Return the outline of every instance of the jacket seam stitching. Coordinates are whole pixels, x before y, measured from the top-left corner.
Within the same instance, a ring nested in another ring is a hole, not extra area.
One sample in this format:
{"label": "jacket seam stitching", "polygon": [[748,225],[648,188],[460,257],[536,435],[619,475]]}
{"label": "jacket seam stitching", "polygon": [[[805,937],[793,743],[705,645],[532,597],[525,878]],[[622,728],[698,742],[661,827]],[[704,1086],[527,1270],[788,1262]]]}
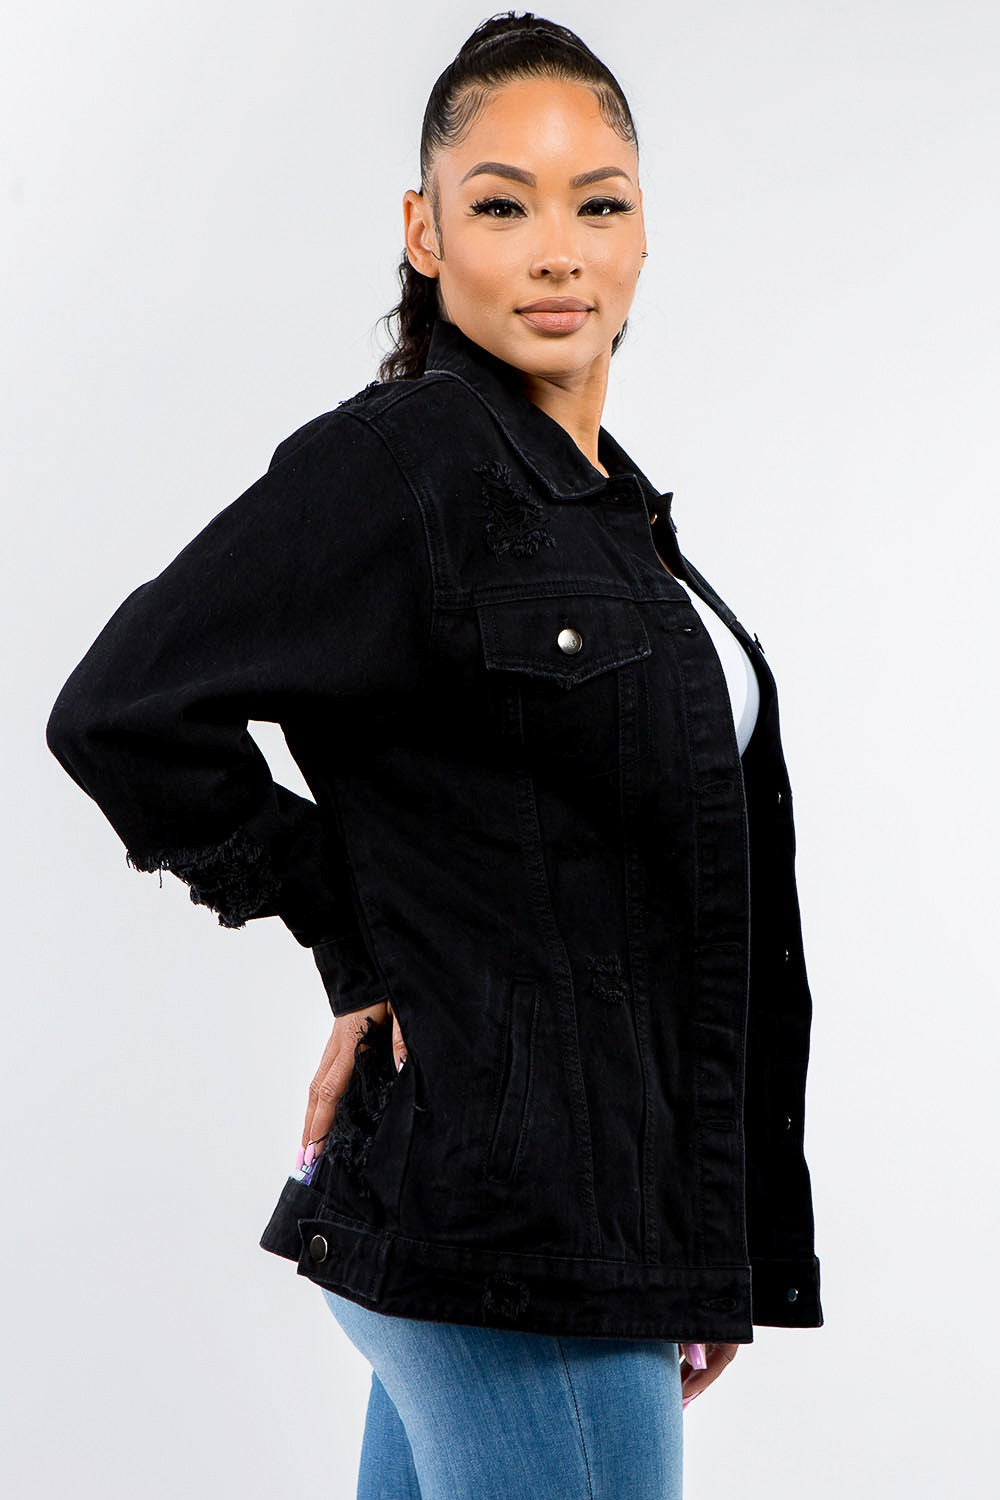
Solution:
{"label": "jacket seam stitching", "polygon": [[420,518],[431,593],[431,604],[428,630],[424,644],[429,654],[436,636],[438,624],[437,620],[439,585],[424,503],[417,489],[406,472],[390,441],[374,422],[368,420],[358,412],[337,408],[345,415],[377,438],[389,456],[416,505]]}
{"label": "jacket seam stitching", "polygon": [[[549,1265],[562,1264],[566,1266],[628,1268],[644,1273],[662,1271],[674,1276],[695,1281],[733,1273],[746,1275],[750,1268],[750,1262],[713,1262],[703,1266],[689,1261],[683,1264],[661,1261],[651,1262],[638,1258],[616,1258],[594,1255],[573,1256],[555,1255],[537,1251],[527,1252],[478,1246],[471,1249],[448,1241],[424,1240],[394,1229],[386,1228],[377,1229],[354,1220],[342,1225],[341,1216],[328,1199],[324,1200],[317,1213],[298,1222],[316,1226],[325,1223],[346,1233],[415,1246],[422,1250],[443,1251],[446,1257],[470,1257],[474,1261],[483,1253],[491,1254],[502,1260]],[[810,1257],[792,1263],[808,1268],[812,1263]]]}

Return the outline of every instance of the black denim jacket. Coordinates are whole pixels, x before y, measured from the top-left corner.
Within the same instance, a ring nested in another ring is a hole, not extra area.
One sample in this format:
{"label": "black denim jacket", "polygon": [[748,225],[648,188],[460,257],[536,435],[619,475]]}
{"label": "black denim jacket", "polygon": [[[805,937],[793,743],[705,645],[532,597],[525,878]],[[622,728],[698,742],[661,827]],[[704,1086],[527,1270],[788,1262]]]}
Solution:
{"label": "black denim jacket", "polygon": [[[409,1053],[398,1075],[391,1060],[391,1020],[370,1029],[311,1182],[288,1178],[260,1242],[312,1280],[387,1314],[567,1334],[752,1342],[754,1325],[822,1325],[803,1119],[811,1012],[794,871],[795,838],[774,681],[759,644],[679,550],[670,505],[602,427],[596,469],[565,430],[524,396],[517,371],[439,319],[423,378],[369,385],[280,444],[266,473],[117,609],[61,690],[46,725],[48,747],[115,827],[136,870],[171,870],[226,928],[274,914],[312,951],[336,1016],[390,997]],[[760,683],[760,715],[741,759],[721,661],[696,609],[656,554],[728,623],[750,655]],[[247,721],[278,722],[316,802],[276,785]]]}

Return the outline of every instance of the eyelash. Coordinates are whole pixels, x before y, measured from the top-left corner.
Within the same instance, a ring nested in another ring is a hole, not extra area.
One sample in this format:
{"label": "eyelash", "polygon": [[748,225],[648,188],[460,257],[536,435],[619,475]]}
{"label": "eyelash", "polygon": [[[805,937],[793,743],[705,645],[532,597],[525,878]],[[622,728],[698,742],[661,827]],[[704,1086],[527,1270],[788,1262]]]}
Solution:
{"label": "eyelash", "polygon": [[[508,205],[515,208],[521,207],[513,200],[499,195],[478,200],[471,205],[470,213],[474,215],[484,214],[487,209],[496,205]],[[634,210],[636,205],[628,200],[613,196],[589,200],[585,207],[595,204],[602,205],[610,205],[614,212],[630,212]],[[588,217],[605,218],[613,215],[597,214]],[[485,216],[504,218],[508,216],[485,215]]]}

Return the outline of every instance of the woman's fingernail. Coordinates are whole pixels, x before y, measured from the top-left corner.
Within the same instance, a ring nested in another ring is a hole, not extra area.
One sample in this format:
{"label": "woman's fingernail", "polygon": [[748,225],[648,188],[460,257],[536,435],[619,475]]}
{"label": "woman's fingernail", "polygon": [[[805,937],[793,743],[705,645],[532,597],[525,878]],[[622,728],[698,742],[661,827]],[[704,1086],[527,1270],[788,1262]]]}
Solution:
{"label": "woman's fingernail", "polygon": [[682,1399],[682,1409],[686,1408],[689,1403],[695,1399],[698,1393],[695,1393]]}
{"label": "woman's fingernail", "polygon": [[687,1345],[689,1362],[694,1369],[703,1369],[707,1367],[706,1355],[704,1345],[699,1343],[695,1343]]}
{"label": "woman's fingernail", "polygon": [[304,1164],[305,1148],[301,1146],[298,1149],[296,1157],[296,1169],[301,1170]]}
{"label": "woman's fingernail", "polygon": [[396,1072],[400,1071],[402,1067],[406,1060],[406,1056],[401,1057],[403,1058],[398,1058],[396,1064]]}
{"label": "woman's fingernail", "polygon": [[310,1166],[315,1157],[315,1145],[311,1140],[305,1150],[303,1161],[303,1166]]}

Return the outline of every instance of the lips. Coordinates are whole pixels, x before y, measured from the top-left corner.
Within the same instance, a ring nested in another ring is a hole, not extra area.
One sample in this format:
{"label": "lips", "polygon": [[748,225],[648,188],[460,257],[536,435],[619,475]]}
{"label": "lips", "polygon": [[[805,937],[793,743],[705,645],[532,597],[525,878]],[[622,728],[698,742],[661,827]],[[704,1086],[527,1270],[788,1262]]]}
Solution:
{"label": "lips", "polygon": [[540,299],[524,305],[516,310],[522,313],[537,312],[587,311],[591,309],[591,304],[572,297],[553,297]]}
{"label": "lips", "polygon": [[529,325],[540,331],[555,333],[566,333],[576,331],[584,325],[592,308],[589,304],[574,298],[544,298],[526,305],[517,310]]}

